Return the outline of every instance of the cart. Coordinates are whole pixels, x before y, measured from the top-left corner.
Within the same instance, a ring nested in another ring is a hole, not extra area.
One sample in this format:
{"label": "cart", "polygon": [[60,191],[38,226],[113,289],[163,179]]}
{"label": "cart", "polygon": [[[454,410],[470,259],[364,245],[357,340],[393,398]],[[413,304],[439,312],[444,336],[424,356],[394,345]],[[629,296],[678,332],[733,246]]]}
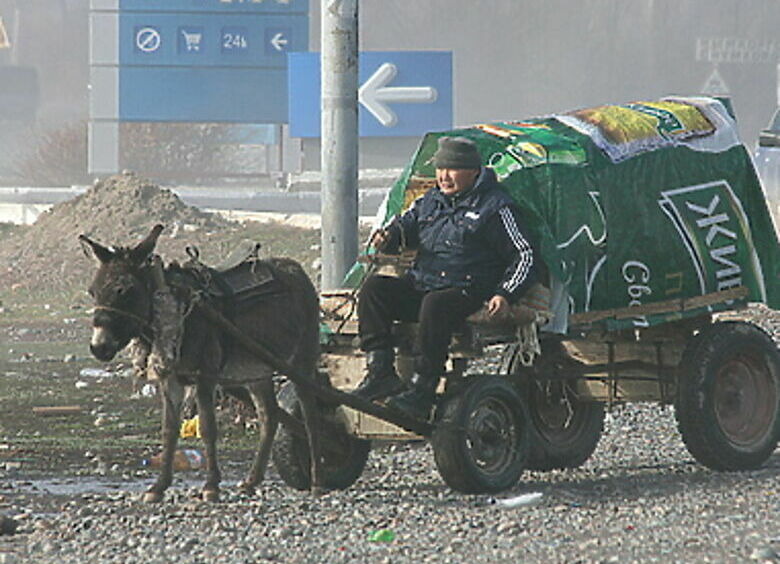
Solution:
{"label": "cart", "polygon": [[[494,123],[426,135],[409,166],[390,190],[377,219],[380,226],[434,184],[431,157],[441,135],[460,135],[472,138],[524,213],[550,274],[544,284],[500,324],[473,317],[453,339],[447,373],[440,383],[433,420],[419,422],[348,394],[364,374],[364,358],[357,345],[356,292],[371,267],[402,274],[411,257],[383,257],[368,250],[345,279],[345,290],[321,294],[324,314],[322,380],[317,389],[322,408],[322,430],[330,445],[324,449],[324,486],[339,489],[350,487],[362,473],[372,441],[429,439],[441,477],[454,490],[469,493],[497,492],[514,486],[524,471],[575,468],[586,462],[598,444],[607,410],[617,403],[643,401],[673,406],[682,439],[696,461],[714,470],[751,470],[764,464],[780,440],[780,355],[773,338],[753,323],[725,318],[756,301],[777,309],[780,302],[778,243],[749,154],[737,139],[733,116],[725,101],[699,97],[607,106],[530,120]],[[281,391],[280,402],[289,413],[273,445],[273,459],[283,481],[296,489],[310,488],[307,442],[295,420],[301,410],[291,385]],[[402,379],[410,377],[414,323],[397,326],[397,368]],[[485,369],[486,349],[496,350],[497,361]]]}

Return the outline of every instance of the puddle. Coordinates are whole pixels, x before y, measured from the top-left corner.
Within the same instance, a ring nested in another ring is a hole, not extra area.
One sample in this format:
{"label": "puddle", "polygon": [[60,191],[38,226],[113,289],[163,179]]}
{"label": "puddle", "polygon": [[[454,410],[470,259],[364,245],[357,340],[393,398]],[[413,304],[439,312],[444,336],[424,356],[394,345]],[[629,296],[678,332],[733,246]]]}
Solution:
{"label": "puddle", "polygon": [[[153,480],[127,480],[106,478],[102,479],[90,478],[66,478],[62,479],[45,479],[18,481],[11,484],[0,484],[0,492],[10,489],[17,493],[60,496],[70,496],[86,494],[102,494],[128,492],[133,493],[139,493],[146,490],[151,484]],[[174,480],[173,488],[182,488],[197,487],[202,484],[202,479],[183,479],[179,478]]]}

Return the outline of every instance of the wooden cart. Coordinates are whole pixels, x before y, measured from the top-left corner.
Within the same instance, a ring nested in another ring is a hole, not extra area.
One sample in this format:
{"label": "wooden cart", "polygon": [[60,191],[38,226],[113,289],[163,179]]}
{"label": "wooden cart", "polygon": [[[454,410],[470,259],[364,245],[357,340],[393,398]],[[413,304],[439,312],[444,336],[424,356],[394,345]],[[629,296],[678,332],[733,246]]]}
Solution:
{"label": "wooden cart", "polygon": [[[353,291],[323,293],[321,302],[330,334],[324,346],[322,380],[318,393],[321,399],[324,432],[330,444],[324,454],[326,488],[349,488],[362,474],[372,441],[431,440],[438,470],[446,483],[455,490],[467,493],[497,492],[514,486],[525,469],[546,470],[578,467],[587,461],[597,446],[603,428],[605,411],[617,403],[643,401],[674,405],[679,432],[695,460],[715,470],[745,470],[760,467],[775,449],[780,437],[780,355],[774,342],[762,329],[748,322],[718,320],[705,314],[640,330],[604,332],[599,321],[646,313],[699,311],[709,304],[732,302],[746,295],[743,287],[694,298],[571,316],[567,336],[540,333],[541,354],[527,367],[517,341],[517,326],[470,323],[453,339],[447,373],[440,384],[432,422],[417,421],[346,393],[363,378],[365,360],[358,346],[355,296]],[[310,487],[307,442],[292,418],[286,418],[274,444],[273,460],[286,484],[301,490]],[[403,379],[411,376],[411,345],[415,324],[399,324],[396,368]],[[291,385],[282,389],[280,402],[291,415],[299,417],[300,408]],[[494,348],[492,369],[474,370],[472,364],[485,365],[486,348]]]}

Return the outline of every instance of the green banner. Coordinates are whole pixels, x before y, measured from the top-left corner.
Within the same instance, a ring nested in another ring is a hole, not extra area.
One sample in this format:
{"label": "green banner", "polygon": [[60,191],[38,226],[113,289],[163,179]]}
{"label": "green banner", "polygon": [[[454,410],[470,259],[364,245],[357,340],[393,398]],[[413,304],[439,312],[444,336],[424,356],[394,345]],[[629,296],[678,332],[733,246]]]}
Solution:
{"label": "green banner", "polygon": [[[642,306],[677,299],[686,299],[743,286],[749,290],[748,300],[780,308],[780,253],[767,205],[749,154],[737,138],[735,122],[721,102],[711,98],[670,98],[660,101],[608,106],[520,122],[494,123],[426,135],[406,170],[392,187],[380,211],[382,224],[401,212],[430,187],[434,173],[432,158],[440,135],[462,135],[476,141],[486,165],[491,167],[520,207],[547,266],[567,290],[572,314]],[[681,317],[678,312],[607,321],[608,328],[645,327]],[[358,266],[348,276],[348,285],[357,284],[363,272]],[[712,311],[733,307],[733,303],[708,306]]]}

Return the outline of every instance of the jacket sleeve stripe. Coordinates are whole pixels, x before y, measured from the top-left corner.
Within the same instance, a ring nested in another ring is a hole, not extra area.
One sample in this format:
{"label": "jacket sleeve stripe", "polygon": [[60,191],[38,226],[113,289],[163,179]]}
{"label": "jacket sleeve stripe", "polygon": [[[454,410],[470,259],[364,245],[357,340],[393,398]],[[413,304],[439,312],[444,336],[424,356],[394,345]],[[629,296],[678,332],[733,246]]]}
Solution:
{"label": "jacket sleeve stripe", "polygon": [[510,278],[501,286],[508,292],[512,293],[520,286],[527,276],[531,267],[533,259],[533,250],[518,228],[513,215],[508,207],[504,207],[499,210],[499,214],[505,229],[515,247],[519,252],[520,256],[515,271]]}

